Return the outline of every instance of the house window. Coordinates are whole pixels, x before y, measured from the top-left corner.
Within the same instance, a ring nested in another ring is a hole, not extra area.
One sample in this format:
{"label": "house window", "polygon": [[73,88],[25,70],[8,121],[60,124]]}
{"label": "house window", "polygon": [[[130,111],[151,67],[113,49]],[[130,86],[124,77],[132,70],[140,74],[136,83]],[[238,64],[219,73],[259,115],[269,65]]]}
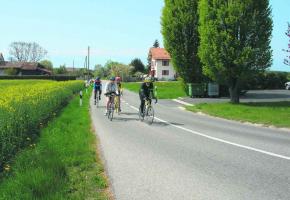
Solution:
{"label": "house window", "polygon": [[169,66],[169,60],[162,60],[162,66]]}
{"label": "house window", "polygon": [[169,74],[169,70],[162,70],[162,75],[168,76]]}

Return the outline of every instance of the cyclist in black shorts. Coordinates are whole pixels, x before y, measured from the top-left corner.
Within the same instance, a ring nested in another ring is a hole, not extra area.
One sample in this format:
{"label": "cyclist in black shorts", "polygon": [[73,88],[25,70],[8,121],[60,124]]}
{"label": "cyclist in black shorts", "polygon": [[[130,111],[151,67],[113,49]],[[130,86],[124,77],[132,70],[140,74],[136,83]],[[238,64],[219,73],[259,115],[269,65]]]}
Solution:
{"label": "cyclist in black shorts", "polygon": [[144,112],[145,98],[147,101],[148,99],[151,105],[151,100],[154,99],[155,99],[155,103],[157,103],[157,99],[154,95],[153,89],[154,89],[153,83],[151,78],[150,77],[146,77],[144,80],[144,81],[141,85],[139,92],[140,101],[141,101],[140,107],[143,112]]}

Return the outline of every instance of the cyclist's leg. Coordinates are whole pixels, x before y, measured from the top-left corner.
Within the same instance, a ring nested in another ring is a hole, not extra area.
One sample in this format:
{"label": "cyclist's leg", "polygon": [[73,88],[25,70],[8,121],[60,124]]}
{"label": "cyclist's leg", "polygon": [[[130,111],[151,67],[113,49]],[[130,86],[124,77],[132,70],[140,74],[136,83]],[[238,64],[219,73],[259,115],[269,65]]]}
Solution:
{"label": "cyclist's leg", "polygon": [[96,94],[97,92],[94,88],[94,99],[96,103]]}
{"label": "cyclist's leg", "polygon": [[101,100],[101,96],[102,92],[101,88],[99,88],[99,100]]}
{"label": "cyclist's leg", "polygon": [[145,102],[144,97],[140,94],[139,93],[140,101],[141,105],[140,103],[140,108],[142,112],[143,114],[144,112],[144,108]]}
{"label": "cyclist's leg", "polygon": [[108,113],[109,105],[110,101],[110,97],[108,96],[106,96],[106,108],[105,115],[109,114]]}

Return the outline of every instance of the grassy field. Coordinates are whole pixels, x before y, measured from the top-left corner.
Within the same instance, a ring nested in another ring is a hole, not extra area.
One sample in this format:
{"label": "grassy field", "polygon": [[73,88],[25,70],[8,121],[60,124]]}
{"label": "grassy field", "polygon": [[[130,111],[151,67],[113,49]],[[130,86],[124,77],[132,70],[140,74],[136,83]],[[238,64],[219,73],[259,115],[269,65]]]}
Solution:
{"label": "grassy field", "polygon": [[89,96],[85,94],[83,107],[79,107],[79,101],[78,97],[74,98],[64,110],[51,122],[41,132],[39,140],[35,143],[32,140],[30,147],[17,155],[10,165],[5,165],[5,172],[1,174],[0,185],[0,199],[20,199],[24,200],[33,199],[109,199],[106,190],[108,185],[104,175],[104,170],[99,158],[96,154],[96,143],[95,136],[91,129],[91,123],[89,113],[89,104],[88,100]]}
{"label": "grassy field", "polygon": [[[184,90],[181,82],[176,81],[172,81],[170,82],[154,82],[154,86],[157,86],[157,91],[159,100],[160,99],[173,99],[186,96],[186,94]],[[125,88],[131,91],[138,93],[140,88],[141,83],[137,83],[133,82],[135,83],[123,83],[124,88]]]}
{"label": "grassy field", "polygon": [[188,111],[189,110],[195,112],[202,112],[211,115],[228,119],[236,120],[240,121],[256,123],[268,125],[273,125],[277,127],[286,127],[290,128],[290,102],[271,102],[269,103],[242,103],[238,105],[227,103],[203,104],[199,104],[194,106],[190,106],[186,107]]}

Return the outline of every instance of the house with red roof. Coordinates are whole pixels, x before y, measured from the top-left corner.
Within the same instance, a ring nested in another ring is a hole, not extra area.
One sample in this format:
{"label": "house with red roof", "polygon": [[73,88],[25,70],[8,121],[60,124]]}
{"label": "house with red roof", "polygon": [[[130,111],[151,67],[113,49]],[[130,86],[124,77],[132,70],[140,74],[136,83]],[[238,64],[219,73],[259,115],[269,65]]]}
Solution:
{"label": "house with red roof", "polygon": [[153,77],[158,79],[159,80],[174,80],[176,77],[176,73],[173,67],[171,60],[170,54],[163,48],[150,48],[149,55],[149,59],[151,60],[150,64],[151,63],[150,73]]}

